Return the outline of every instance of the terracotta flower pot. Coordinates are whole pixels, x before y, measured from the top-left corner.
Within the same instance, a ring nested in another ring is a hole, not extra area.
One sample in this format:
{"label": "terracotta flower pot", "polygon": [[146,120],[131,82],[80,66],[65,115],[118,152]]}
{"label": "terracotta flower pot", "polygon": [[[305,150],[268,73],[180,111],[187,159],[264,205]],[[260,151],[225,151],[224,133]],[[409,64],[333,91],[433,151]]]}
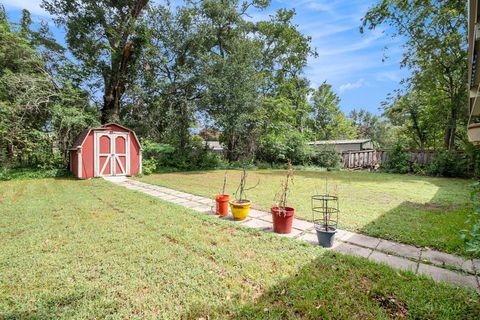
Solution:
{"label": "terracotta flower pot", "polygon": [[219,194],[221,195],[217,195],[215,199],[216,201],[216,214],[223,216],[227,216],[228,215],[229,195],[227,194]]}
{"label": "terracotta flower pot", "polygon": [[273,221],[273,226],[274,232],[281,234],[287,234],[291,232],[294,215],[294,208],[288,207],[272,207],[271,209]]}

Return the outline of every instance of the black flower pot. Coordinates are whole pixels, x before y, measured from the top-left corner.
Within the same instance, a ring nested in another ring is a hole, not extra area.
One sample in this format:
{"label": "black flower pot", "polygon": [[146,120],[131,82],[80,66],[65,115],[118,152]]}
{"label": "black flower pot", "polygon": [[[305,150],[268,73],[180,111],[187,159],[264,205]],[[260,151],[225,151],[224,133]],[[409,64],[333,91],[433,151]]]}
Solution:
{"label": "black flower pot", "polygon": [[327,230],[324,225],[317,225],[315,227],[319,244],[323,247],[328,248],[332,247],[335,239],[336,229],[335,227],[331,227],[329,226]]}

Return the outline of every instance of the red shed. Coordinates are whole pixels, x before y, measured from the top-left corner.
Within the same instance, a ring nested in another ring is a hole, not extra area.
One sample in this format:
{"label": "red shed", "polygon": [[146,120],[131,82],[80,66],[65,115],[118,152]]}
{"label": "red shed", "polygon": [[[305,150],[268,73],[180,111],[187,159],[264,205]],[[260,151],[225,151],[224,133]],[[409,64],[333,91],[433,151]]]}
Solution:
{"label": "red shed", "polygon": [[141,173],[142,152],[140,143],[134,131],[114,123],[109,123],[96,128],[85,129],[78,137],[70,150],[70,171],[77,177],[81,179],[86,179],[94,177],[111,176],[132,176]]}

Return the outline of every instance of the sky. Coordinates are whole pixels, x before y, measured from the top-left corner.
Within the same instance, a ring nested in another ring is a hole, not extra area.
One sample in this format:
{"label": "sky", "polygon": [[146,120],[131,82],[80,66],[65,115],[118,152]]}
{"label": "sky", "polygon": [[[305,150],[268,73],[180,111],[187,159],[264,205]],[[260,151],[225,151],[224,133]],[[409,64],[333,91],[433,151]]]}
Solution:
{"label": "sky", "polygon": [[[253,20],[267,19],[280,8],[294,8],[296,12],[294,22],[302,33],[312,38],[312,46],[318,53],[318,57],[310,57],[304,74],[310,81],[312,87],[317,87],[324,81],[329,82],[341,99],[341,109],[347,114],[353,109],[363,108],[375,114],[381,114],[380,103],[386,99],[387,94],[400,87],[399,81],[409,73],[405,70],[399,68],[402,52],[401,42],[390,37],[387,28],[380,28],[360,34],[359,30],[361,19],[369,8],[375,4],[377,0],[272,0],[271,6],[265,10],[249,12]],[[55,27],[48,14],[39,5],[42,0],[0,0],[3,4],[11,21],[19,21],[21,9],[26,8],[31,12],[34,22],[38,22],[42,19],[49,20],[54,35],[60,43],[64,44],[64,31]]]}

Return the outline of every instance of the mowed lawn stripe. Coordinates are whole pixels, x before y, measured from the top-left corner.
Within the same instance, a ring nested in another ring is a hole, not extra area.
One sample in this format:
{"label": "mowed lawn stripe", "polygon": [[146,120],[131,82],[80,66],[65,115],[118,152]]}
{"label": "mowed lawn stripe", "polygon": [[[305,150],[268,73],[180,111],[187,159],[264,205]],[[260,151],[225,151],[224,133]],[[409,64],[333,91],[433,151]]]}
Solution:
{"label": "mowed lawn stripe", "polygon": [[298,318],[315,319],[326,317],[368,319],[386,319],[399,312],[414,318],[475,318],[480,315],[479,295],[469,290],[435,283],[431,280],[408,273],[400,272],[361,259],[328,252],[319,248],[230,224],[100,180],[79,181],[66,179],[44,179],[0,182],[0,318],[164,318],[169,319],[209,317],[216,318]]}

